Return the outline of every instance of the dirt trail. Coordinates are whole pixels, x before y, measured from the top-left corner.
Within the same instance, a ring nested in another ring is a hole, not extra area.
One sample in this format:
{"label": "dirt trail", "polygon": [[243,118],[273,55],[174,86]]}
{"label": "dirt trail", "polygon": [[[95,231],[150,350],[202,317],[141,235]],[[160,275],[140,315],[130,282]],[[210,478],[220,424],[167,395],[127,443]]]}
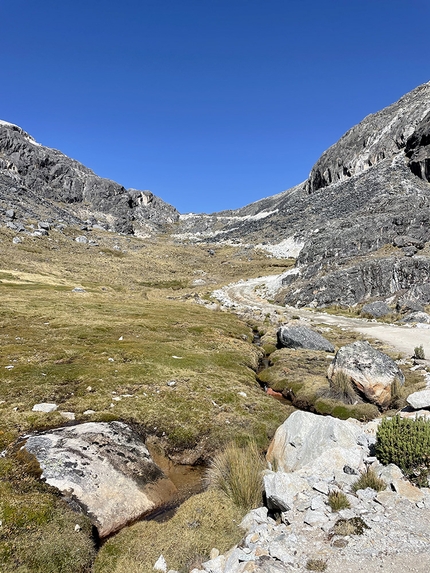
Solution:
{"label": "dirt trail", "polygon": [[278,276],[267,276],[231,284],[218,291],[221,301],[228,306],[234,306],[244,310],[260,310],[264,312],[277,312],[281,318],[289,319],[293,316],[298,316],[315,324],[324,324],[336,326],[361,333],[367,337],[375,338],[387,344],[405,356],[412,356],[415,346],[423,345],[426,357],[430,357],[430,329],[395,325],[373,322],[365,319],[344,317],[311,310],[307,310],[290,307],[282,307],[268,302],[265,297],[272,296],[281,282]]}

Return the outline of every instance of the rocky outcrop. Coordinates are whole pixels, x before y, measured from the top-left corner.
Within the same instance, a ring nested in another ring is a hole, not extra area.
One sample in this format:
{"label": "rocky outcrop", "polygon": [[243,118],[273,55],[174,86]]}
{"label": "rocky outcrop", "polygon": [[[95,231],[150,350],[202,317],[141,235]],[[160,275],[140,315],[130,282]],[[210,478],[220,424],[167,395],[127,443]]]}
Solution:
{"label": "rocky outcrop", "polygon": [[299,348],[324,351],[329,352],[334,352],[334,346],[319,333],[307,327],[301,326],[281,326],[277,332],[278,347],[293,348]]}
{"label": "rocky outcrop", "polygon": [[382,299],[417,285],[430,283],[430,259],[427,245],[430,240],[430,185],[428,179],[428,133],[430,102],[430,82],[417,88],[389,107],[364,119],[321,156],[313,168],[307,181],[280,194],[260,200],[241,209],[208,215],[186,216],[179,222],[177,235],[209,242],[253,243],[277,256],[296,258],[296,273],[290,276],[282,287],[278,300],[284,299],[287,304],[325,306],[333,304],[351,305],[365,302],[372,298]]}
{"label": "rocky outcrop", "polygon": [[288,290],[284,297],[286,304],[293,306],[325,306],[335,304],[349,306],[361,301],[378,296],[390,297],[414,286],[426,283],[430,276],[430,257],[419,256],[411,258],[404,257],[399,258],[394,257],[364,259],[351,266],[347,265],[322,271],[311,277],[306,270],[293,284],[293,288]]}
{"label": "rocky outcrop", "polygon": [[425,409],[430,408],[430,388],[415,392],[409,395],[406,399],[409,405],[415,410],[419,410],[423,408]]}
{"label": "rocky outcrop", "polygon": [[331,381],[338,373],[344,374],[361,394],[365,396],[367,400],[380,406],[384,406],[388,404],[391,398],[391,389],[394,382],[403,386],[405,379],[403,373],[394,361],[387,355],[375,349],[366,341],[358,341],[340,348],[328,369],[328,376]]}
{"label": "rocky outcrop", "polygon": [[38,461],[43,472],[41,477],[50,485],[56,487],[72,505],[81,509],[91,518],[102,538],[118,530],[128,523],[154,510],[168,501],[176,493],[176,488],[152,460],[148,451],[141,439],[129,426],[120,422],[101,423],[91,422],[74,426],[61,428],[30,437],[24,446],[28,452],[34,455]]}
{"label": "rocky outcrop", "polygon": [[71,224],[78,224],[88,220],[104,224],[112,230],[127,233],[141,233],[160,229],[176,221],[180,215],[175,209],[148,191],[128,190],[113,181],[99,177],[86,167],[57,150],[45,147],[39,144],[21,128],[8,122],[0,121],[0,209],[3,208],[6,218],[9,210],[14,212],[14,219],[32,219],[62,221]]}

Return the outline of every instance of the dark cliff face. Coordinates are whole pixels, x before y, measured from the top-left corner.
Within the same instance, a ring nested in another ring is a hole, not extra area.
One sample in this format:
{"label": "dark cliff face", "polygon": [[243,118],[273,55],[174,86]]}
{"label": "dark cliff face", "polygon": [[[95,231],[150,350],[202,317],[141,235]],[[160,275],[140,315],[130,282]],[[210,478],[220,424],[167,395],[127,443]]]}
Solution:
{"label": "dark cliff face", "polygon": [[[227,240],[277,245],[278,249],[272,251],[296,257],[299,272],[286,290],[286,301],[290,304],[352,304],[375,297],[387,297],[418,282],[430,282],[430,246],[425,246],[430,240],[430,82],[417,88],[389,107],[364,119],[324,153],[312,169],[308,181],[278,195],[261,200],[238,210],[219,213],[211,216],[190,218],[181,221],[182,232],[199,232],[209,241]],[[388,254],[395,259],[392,263],[381,261]],[[420,265],[411,262],[415,257],[420,257]],[[392,278],[385,280],[378,277],[388,274]]]}
{"label": "dark cliff face", "polygon": [[117,183],[97,176],[89,169],[58,151],[40,145],[22,129],[6,122],[0,122],[0,201],[5,209],[13,205],[22,217],[61,219],[71,223],[93,218],[115,231],[127,233],[144,232],[162,227],[177,220],[179,215],[176,209],[147,191],[127,190]]}

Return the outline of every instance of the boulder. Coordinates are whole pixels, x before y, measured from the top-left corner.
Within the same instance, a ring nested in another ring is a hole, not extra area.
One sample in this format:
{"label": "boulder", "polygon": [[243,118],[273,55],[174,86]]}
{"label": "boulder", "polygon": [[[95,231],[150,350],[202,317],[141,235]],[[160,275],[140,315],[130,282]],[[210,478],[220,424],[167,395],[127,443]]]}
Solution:
{"label": "boulder", "polygon": [[126,424],[120,422],[100,423],[90,422],[70,427],[61,428],[29,437],[24,448],[36,457],[43,472],[41,477],[50,485],[60,490],[73,505],[77,504],[90,518],[98,530],[100,537],[104,537],[120,529],[128,523],[154,510],[162,505],[175,494],[176,488],[152,460],[148,451],[140,437]]}
{"label": "boulder", "polygon": [[391,313],[392,311],[388,304],[383,301],[376,301],[374,302],[368,303],[363,306],[361,310],[361,315],[368,315],[374,318],[378,318],[383,317]]}
{"label": "boulder", "polygon": [[387,355],[375,349],[366,341],[358,341],[351,344],[341,347],[336,354],[334,359],[328,369],[328,376],[331,380],[338,372],[342,372],[349,377],[351,381],[360,392],[365,395],[368,400],[380,406],[387,405],[391,398],[391,385],[396,381],[402,386],[405,380],[402,372],[395,362]]}
{"label": "boulder", "polygon": [[416,410],[419,410],[423,408],[430,408],[430,389],[425,389],[427,390],[418,391],[411,394],[406,399],[409,405]]}
{"label": "boulder", "polygon": [[405,323],[416,322],[414,323],[419,323],[430,324],[430,315],[424,312],[411,312],[411,313],[407,315],[403,318],[401,322]]}
{"label": "boulder", "polygon": [[301,470],[302,477],[307,474],[312,476],[325,477],[333,476],[336,471],[343,472],[343,467],[348,466],[358,470],[363,469],[363,460],[368,451],[367,446],[360,446],[362,431],[359,425],[352,422],[339,420],[330,416],[320,416],[309,412],[295,411],[290,416],[277,430],[267,452],[267,460],[280,471],[289,472]]}
{"label": "boulder", "polygon": [[334,352],[334,346],[320,334],[309,328],[304,326],[282,326],[278,329],[277,336],[278,343],[280,347],[295,348],[300,348],[325,351],[328,352]]}

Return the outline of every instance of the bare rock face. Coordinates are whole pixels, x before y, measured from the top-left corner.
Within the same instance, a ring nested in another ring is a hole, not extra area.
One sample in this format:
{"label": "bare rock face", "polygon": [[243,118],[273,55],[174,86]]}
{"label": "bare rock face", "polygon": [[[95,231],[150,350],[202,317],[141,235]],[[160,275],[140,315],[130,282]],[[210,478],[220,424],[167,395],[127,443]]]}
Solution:
{"label": "bare rock face", "polygon": [[175,209],[148,191],[128,190],[114,181],[99,177],[88,168],[57,150],[42,146],[20,127],[0,120],[0,209],[3,204],[6,210],[10,204],[15,205],[14,217],[58,220],[61,219],[70,224],[82,224],[83,220],[94,218],[114,231],[126,233],[136,233],[159,229],[178,220],[179,214]]}
{"label": "bare rock face", "polygon": [[319,333],[307,327],[301,326],[281,326],[277,332],[277,337],[279,346],[289,348],[300,348],[325,351],[328,352],[334,352],[334,346]]}
{"label": "bare rock face", "polygon": [[147,449],[139,436],[133,432],[129,426],[120,422],[101,423],[91,422],[69,427],[61,428],[28,438],[25,449],[36,457],[43,472],[41,477],[49,484],[59,489],[72,504],[76,502],[92,520],[99,532],[100,537],[104,537],[120,529],[128,523],[152,511],[167,501],[175,494],[176,488],[152,460]]}
{"label": "bare rock face", "polygon": [[348,377],[359,392],[364,395],[371,402],[381,406],[387,405],[391,397],[391,385],[396,382],[403,386],[405,380],[402,372],[393,360],[385,354],[375,349],[366,341],[358,341],[340,348],[328,369],[328,376],[330,380],[339,372],[343,373]]}

